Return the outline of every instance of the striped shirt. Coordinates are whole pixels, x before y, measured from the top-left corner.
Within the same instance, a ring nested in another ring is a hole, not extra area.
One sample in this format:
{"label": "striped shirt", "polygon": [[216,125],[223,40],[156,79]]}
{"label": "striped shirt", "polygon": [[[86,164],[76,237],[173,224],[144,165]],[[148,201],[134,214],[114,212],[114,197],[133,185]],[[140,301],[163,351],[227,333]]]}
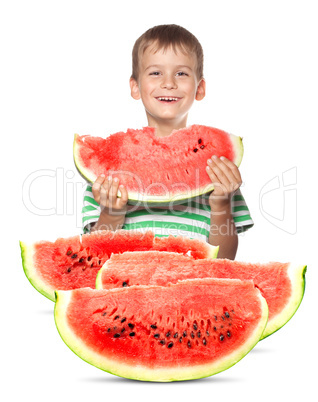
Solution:
{"label": "striped shirt", "polygon": [[[124,225],[121,229],[143,231],[152,230],[156,237],[168,236],[171,235],[175,236],[179,235],[208,242],[210,231],[214,229],[210,226],[211,216],[211,209],[208,201],[209,194],[200,196],[186,200],[180,204],[163,207],[128,205],[128,209],[126,213]],[[253,226],[253,222],[251,218],[249,210],[239,189],[232,198],[232,215],[237,232],[240,233],[245,231]],[[82,218],[84,233],[90,232],[90,225],[94,224],[98,219],[100,214],[100,206],[94,199],[92,192],[92,186],[88,183],[84,196],[84,205],[82,211]],[[230,226],[226,224],[224,228],[216,228],[221,233],[225,234]]]}

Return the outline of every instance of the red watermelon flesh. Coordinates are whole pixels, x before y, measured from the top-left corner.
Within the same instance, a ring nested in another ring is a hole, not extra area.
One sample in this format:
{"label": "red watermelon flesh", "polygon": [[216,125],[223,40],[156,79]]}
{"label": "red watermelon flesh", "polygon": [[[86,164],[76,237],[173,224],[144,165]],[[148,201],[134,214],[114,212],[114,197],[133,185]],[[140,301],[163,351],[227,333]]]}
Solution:
{"label": "red watermelon flesh", "polygon": [[195,258],[215,258],[219,249],[199,240],[171,236],[164,238],[155,238],[153,232],[149,231],[145,232],[120,230],[115,232],[109,231],[101,231],[68,238],[60,238],[54,242],[42,241],[27,245],[21,242],[22,260],[25,273],[33,286],[45,296],[54,301],[54,289],[69,290],[84,287],[95,287],[96,276],[99,270],[113,253],[121,253],[125,251],[140,251],[149,250],[172,251],[191,255]]}
{"label": "red watermelon flesh", "polygon": [[208,259],[195,260],[191,257],[175,253],[161,253],[149,251],[142,253],[135,252],[112,256],[103,267],[98,275],[96,287],[107,289],[125,286],[140,285],[159,285],[164,286],[168,283],[175,283],[179,280],[198,278],[234,278],[244,280],[253,280],[255,284],[260,290],[268,303],[269,311],[269,320],[263,338],[279,329],[290,319],[299,306],[303,296],[305,283],[304,278],[306,266],[287,263],[273,262],[262,264],[256,264],[220,259],[206,260]]}
{"label": "red watermelon flesh", "polygon": [[74,144],[74,161],[81,174],[89,181],[94,182],[99,174],[118,176],[120,183],[127,187],[129,200],[133,202],[139,201],[153,203],[175,202],[207,193],[213,189],[211,181],[206,171],[207,161],[213,155],[224,156],[238,165],[240,164],[243,154],[243,148],[241,138],[212,127],[198,125],[194,125],[183,129],[174,131],[169,136],[163,137],[156,137],[155,128],[148,127],[138,130],[129,129],[126,133],[122,132],[111,135],[105,139],[86,135],[82,136],[75,135]]}
{"label": "red watermelon flesh", "polygon": [[229,368],[243,357],[258,341],[266,325],[268,310],[265,300],[251,281],[244,281],[224,279],[196,279],[179,282],[165,287],[157,286],[134,286],[122,289],[104,290],[81,289],[57,292],[55,311],[55,319],[58,330],[65,343],[81,358],[99,368],[117,375],[140,380],[157,381],[168,381],[192,379],[208,376]]}

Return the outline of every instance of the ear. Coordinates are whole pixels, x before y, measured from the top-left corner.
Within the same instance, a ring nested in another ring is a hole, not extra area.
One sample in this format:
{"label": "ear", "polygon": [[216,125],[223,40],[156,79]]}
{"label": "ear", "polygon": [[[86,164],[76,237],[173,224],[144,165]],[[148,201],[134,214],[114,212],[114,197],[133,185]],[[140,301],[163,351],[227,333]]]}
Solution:
{"label": "ear", "polygon": [[206,87],[206,83],[204,79],[202,78],[199,83],[198,85],[195,99],[199,101],[200,100],[201,100],[205,97]]}
{"label": "ear", "polygon": [[141,98],[139,88],[137,81],[133,78],[131,76],[130,81],[131,96],[136,100],[137,100]]}

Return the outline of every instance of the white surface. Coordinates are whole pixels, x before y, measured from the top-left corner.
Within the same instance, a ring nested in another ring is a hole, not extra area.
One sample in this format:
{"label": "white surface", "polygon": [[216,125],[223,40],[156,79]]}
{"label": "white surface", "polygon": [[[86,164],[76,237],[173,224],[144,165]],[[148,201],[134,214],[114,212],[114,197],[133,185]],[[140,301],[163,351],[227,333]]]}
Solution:
{"label": "white surface", "polygon": [[[316,6],[314,1],[238,1],[131,2],[81,1],[30,1],[4,2],[0,10],[1,56],[1,83],[2,193],[6,193],[2,214],[2,282],[1,329],[3,380],[1,390],[8,400],[27,399],[34,401],[107,400],[116,392],[116,400],[153,401],[176,399],[186,401],[200,397],[216,400],[220,397],[242,401],[317,400],[317,392],[314,388],[317,368],[317,290],[316,235],[317,172],[316,159],[318,71]],[[256,226],[241,238],[237,259],[248,261],[292,261],[308,265],[306,294],[299,311],[283,329],[258,344],[252,352],[234,367],[214,377],[190,382],[166,384],[141,383],[114,377],[83,362],[66,347],[55,328],[53,316],[54,304],[35,291],[23,274],[18,241],[53,239],[80,233],[80,215],[83,181],[74,168],[72,157],[73,133],[105,135],[131,127],[136,128],[147,124],[141,104],[130,98],[128,82],[131,70],[130,54],[135,39],[152,25],[176,22],[192,31],[202,43],[205,53],[206,98],[194,107],[188,123],[208,124],[244,137],[245,155],[240,169],[245,183],[242,188]],[[10,212],[6,209],[8,198],[13,206]]]}

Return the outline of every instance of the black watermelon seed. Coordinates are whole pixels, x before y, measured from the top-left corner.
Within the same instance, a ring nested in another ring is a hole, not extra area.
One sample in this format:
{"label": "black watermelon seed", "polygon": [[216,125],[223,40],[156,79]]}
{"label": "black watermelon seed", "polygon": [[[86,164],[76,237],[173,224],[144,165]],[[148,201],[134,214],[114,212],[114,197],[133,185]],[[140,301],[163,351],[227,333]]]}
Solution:
{"label": "black watermelon seed", "polygon": [[206,331],[206,335],[209,336],[210,336],[210,335],[209,331]]}
{"label": "black watermelon seed", "polygon": [[171,343],[168,343],[167,347],[170,348],[174,347],[173,346],[173,342],[169,342]]}
{"label": "black watermelon seed", "polygon": [[106,312],[104,312],[103,311],[102,316],[104,316],[108,313]]}
{"label": "black watermelon seed", "polygon": [[125,327],[123,327],[123,330],[122,328],[121,332],[122,334],[125,330]]}
{"label": "black watermelon seed", "polygon": [[81,259],[80,257],[79,263],[82,263],[84,260],[83,256]]}
{"label": "black watermelon seed", "polygon": [[193,339],[195,336],[193,330],[191,333],[191,338]]}
{"label": "black watermelon seed", "polygon": [[191,348],[191,342],[189,340],[187,344],[188,348]]}
{"label": "black watermelon seed", "polygon": [[118,334],[117,332],[115,335],[114,333],[114,338],[119,338],[120,336],[119,332]]}
{"label": "black watermelon seed", "polygon": [[101,260],[99,260],[98,264],[100,265],[101,264]]}
{"label": "black watermelon seed", "polygon": [[92,258],[92,256],[88,256],[87,260],[90,261]]}
{"label": "black watermelon seed", "polygon": [[159,338],[161,336],[159,335],[161,334],[158,333],[154,334],[154,336],[155,338]]}
{"label": "black watermelon seed", "polygon": [[111,330],[111,328],[108,328],[107,332],[110,332]]}
{"label": "black watermelon seed", "polygon": [[166,342],[164,339],[162,340],[160,340],[160,344],[164,345]]}
{"label": "black watermelon seed", "polygon": [[197,330],[198,326],[197,328],[197,324],[194,323],[193,325],[193,329],[196,330]]}
{"label": "black watermelon seed", "polygon": [[194,152],[196,153],[198,150],[197,148],[194,148],[193,151]]}
{"label": "black watermelon seed", "polygon": [[179,337],[178,336],[178,333],[177,332],[172,336],[175,338]]}
{"label": "black watermelon seed", "polygon": [[228,319],[230,316],[228,312],[226,310],[225,315]]}
{"label": "black watermelon seed", "polygon": [[126,318],[123,318],[121,321],[121,323],[124,323],[126,320]]}
{"label": "black watermelon seed", "polygon": [[224,339],[223,333],[222,335],[221,333],[219,337],[220,341],[223,341]]}
{"label": "black watermelon seed", "polygon": [[151,325],[149,326],[153,329],[157,329],[157,326],[155,325]]}
{"label": "black watermelon seed", "polygon": [[68,250],[66,254],[67,256],[68,254],[68,256],[72,254],[72,250]]}
{"label": "black watermelon seed", "polygon": [[221,317],[223,321],[225,320],[224,316],[222,315]]}
{"label": "black watermelon seed", "polygon": [[205,145],[201,145],[200,148],[203,149],[205,148]]}
{"label": "black watermelon seed", "polygon": [[187,337],[187,332],[185,330],[183,333],[183,337]]}
{"label": "black watermelon seed", "polygon": [[165,336],[168,337],[172,336],[171,335],[171,332],[169,331],[168,331]]}
{"label": "black watermelon seed", "polygon": [[77,258],[77,254],[74,254],[70,257],[73,259]]}
{"label": "black watermelon seed", "polygon": [[199,137],[198,144],[201,144],[202,143],[202,139],[200,138]]}
{"label": "black watermelon seed", "polygon": [[131,332],[132,333],[128,333],[130,334],[128,335],[132,337],[135,336],[135,332]]}
{"label": "black watermelon seed", "polygon": [[214,331],[217,331],[217,328],[215,326],[213,327]]}
{"label": "black watermelon seed", "polygon": [[72,267],[69,267],[67,270],[67,272],[71,272]]}
{"label": "black watermelon seed", "polygon": [[204,346],[206,346],[207,343],[206,338],[202,338],[204,339],[202,341]]}
{"label": "black watermelon seed", "polygon": [[201,336],[201,332],[199,330],[197,333],[197,337],[200,338]]}
{"label": "black watermelon seed", "polygon": [[134,324],[130,323],[128,323],[129,328],[132,329],[134,328]]}
{"label": "black watermelon seed", "polygon": [[179,343],[182,343],[183,338],[181,336],[179,339]]}
{"label": "black watermelon seed", "polygon": [[216,322],[217,320],[217,316],[215,314],[214,318]]}
{"label": "black watermelon seed", "polygon": [[227,331],[227,335],[230,339],[231,335],[231,332],[229,331]]}
{"label": "black watermelon seed", "polygon": [[123,282],[122,286],[125,287],[127,287],[128,286],[127,282]]}
{"label": "black watermelon seed", "polygon": [[114,320],[118,319],[119,317],[119,315],[115,316]]}

